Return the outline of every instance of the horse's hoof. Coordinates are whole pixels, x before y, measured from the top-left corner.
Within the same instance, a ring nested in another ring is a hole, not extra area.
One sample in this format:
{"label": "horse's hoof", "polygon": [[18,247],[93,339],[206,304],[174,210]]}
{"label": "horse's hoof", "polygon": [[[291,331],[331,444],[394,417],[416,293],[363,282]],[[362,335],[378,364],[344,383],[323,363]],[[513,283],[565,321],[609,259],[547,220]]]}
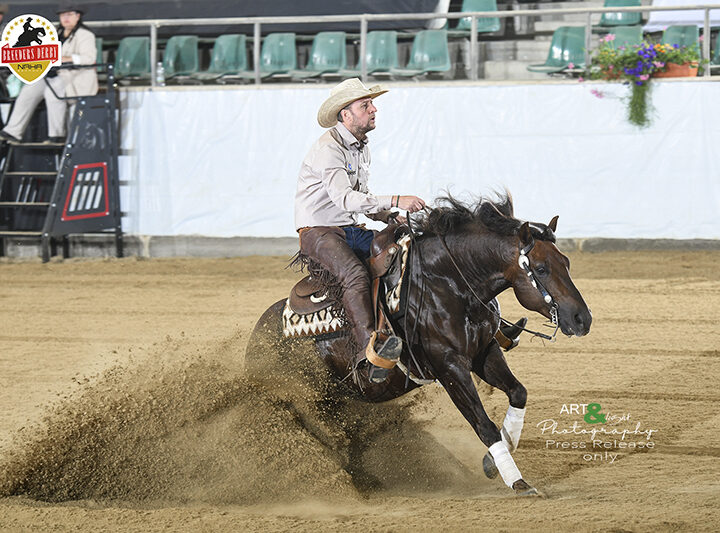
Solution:
{"label": "horse's hoof", "polygon": [[498,473],[498,469],[496,467],[494,460],[489,452],[487,452],[483,459],[483,469],[485,474],[489,479],[493,479],[497,477]]}
{"label": "horse's hoof", "polygon": [[524,497],[542,497],[543,495],[535,488],[531,486],[526,482],[522,478],[513,484],[512,488],[517,496]]}

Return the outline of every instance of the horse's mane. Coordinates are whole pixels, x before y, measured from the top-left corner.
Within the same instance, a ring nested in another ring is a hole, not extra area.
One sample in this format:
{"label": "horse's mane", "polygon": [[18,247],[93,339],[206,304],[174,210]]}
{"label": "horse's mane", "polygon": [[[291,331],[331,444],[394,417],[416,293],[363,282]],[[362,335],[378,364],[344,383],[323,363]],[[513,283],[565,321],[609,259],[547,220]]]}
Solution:
{"label": "horse's mane", "polygon": [[[511,194],[507,192],[498,195],[498,199],[494,201],[480,197],[475,204],[467,204],[455,198],[450,194],[435,199],[437,206],[419,220],[419,227],[423,233],[446,235],[456,231],[466,224],[480,224],[492,232],[504,236],[515,236],[524,222],[515,218]],[[535,239],[555,242],[555,236],[553,232],[546,224],[538,223],[530,223],[531,233]]]}

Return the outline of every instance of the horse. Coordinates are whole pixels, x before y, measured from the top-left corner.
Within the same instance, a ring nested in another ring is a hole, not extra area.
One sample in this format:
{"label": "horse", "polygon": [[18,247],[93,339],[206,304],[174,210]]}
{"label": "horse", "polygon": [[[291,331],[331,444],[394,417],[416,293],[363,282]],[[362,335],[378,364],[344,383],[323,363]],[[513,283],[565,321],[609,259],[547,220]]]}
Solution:
{"label": "horse", "polygon": [[25,47],[30,46],[33,42],[39,45],[43,44],[40,36],[45,36],[46,34],[45,29],[40,26],[35,28],[29,27],[20,35],[13,47]]}
{"label": "horse", "polygon": [[[347,379],[356,354],[347,336],[321,336],[311,340],[311,351],[328,366],[330,379],[342,384],[342,393],[367,402],[384,402],[401,396],[431,380],[438,381],[488,449],[483,461],[485,474],[492,478],[499,472],[507,485],[519,496],[541,494],[522,478],[511,456],[519,443],[527,397],[527,390],[512,373],[494,335],[501,321],[495,297],[510,287],[522,306],[547,318],[566,335],[585,336],[589,331],[592,320],[591,312],[571,279],[569,259],[556,247],[557,216],[548,224],[524,222],[514,217],[512,197],[506,192],[494,201],[481,198],[475,203],[467,204],[448,196],[438,200],[439,205],[417,219],[403,277],[403,317],[388,316],[393,331],[404,340],[400,364],[391,370],[385,382],[377,384],[368,382],[366,369],[359,369],[357,379]],[[285,302],[284,298],[265,311],[252,333],[246,354],[246,367],[259,376],[263,371],[263,350],[269,345],[281,346],[284,357],[291,361],[293,343],[282,337],[281,319]],[[482,380],[505,393],[509,402],[508,412],[499,430],[485,411],[472,377],[473,373]]]}

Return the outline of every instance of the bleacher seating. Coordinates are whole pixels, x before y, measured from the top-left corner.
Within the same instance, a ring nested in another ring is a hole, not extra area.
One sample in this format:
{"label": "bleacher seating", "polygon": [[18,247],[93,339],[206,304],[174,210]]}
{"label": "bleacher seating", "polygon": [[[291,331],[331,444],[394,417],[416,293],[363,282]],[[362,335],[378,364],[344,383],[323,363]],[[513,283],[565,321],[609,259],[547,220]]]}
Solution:
{"label": "bleacher seating", "polygon": [[246,80],[254,77],[254,73],[248,70],[247,53],[246,43],[247,37],[243,34],[227,34],[218,36],[215,40],[211,54],[210,64],[207,71],[199,72],[192,75],[193,78],[203,81],[218,81],[223,83],[235,80]]}
{"label": "bleacher seating", "polygon": [[662,40],[662,44],[667,44],[678,45],[681,47],[689,47],[696,46],[700,52],[699,45],[699,28],[695,25],[677,25],[673,26],[669,26],[663,33]]}
{"label": "bleacher seating", "polygon": [[[463,0],[461,12],[481,12],[498,11],[496,0]],[[501,22],[499,18],[477,18],[477,29],[478,33],[487,33],[496,32],[501,29]],[[471,31],[471,17],[465,17],[460,19],[456,28],[458,30]]]}
{"label": "bleacher seating", "polygon": [[[397,31],[387,30],[389,31],[372,31],[367,33],[366,58],[367,74],[377,77],[387,77],[391,75],[391,71],[399,68],[398,54]],[[359,77],[361,72],[361,58],[359,58],[355,69],[347,69],[341,72],[344,77]]]}
{"label": "bleacher seating", "polygon": [[[640,24],[642,14],[639,12],[619,12],[617,13],[603,13],[599,24],[601,27],[620,26],[631,26]],[[603,7],[636,7],[641,5],[641,0],[605,0]]]}
{"label": "bleacher seating", "polygon": [[559,28],[554,32],[550,48],[545,63],[532,65],[526,68],[531,72],[558,73],[568,69],[571,64],[576,68],[584,68],[585,27],[564,26]]}
{"label": "bleacher seating", "polygon": [[165,79],[168,81],[183,81],[188,79],[199,71],[198,42],[198,37],[194,35],[177,35],[171,37],[167,42],[163,56],[162,62],[165,73]]}
{"label": "bleacher seating", "polygon": [[150,41],[149,37],[124,37],[120,42],[117,50],[115,64],[115,73],[118,80],[149,80],[151,71],[150,58]]}
{"label": "bleacher seating", "polygon": [[264,38],[262,46],[260,70],[262,78],[274,78],[289,79],[291,71],[297,70],[296,33],[271,33]]}
{"label": "bleacher seating", "polygon": [[410,58],[406,67],[392,70],[393,75],[404,77],[414,77],[419,75],[433,72],[435,73],[446,72],[450,70],[452,66],[450,61],[448,45],[447,30],[442,29],[438,30],[422,30],[414,37]]}
{"label": "bleacher seating", "polygon": [[[556,6],[548,2],[538,5],[537,15],[519,23],[534,33],[534,39],[528,39],[526,31],[521,38],[500,40],[497,35],[487,36],[513,24],[518,33],[518,20],[495,18],[477,19],[478,47],[474,56],[478,62],[479,79],[535,79],[541,74],[567,73],[570,62],[578,69],[584,68],[584,29],[587,16],[574,13],[558,15],[551,11]],[[439,73],[446,79],[469,76],[468,32],[470,28],[470,16],[450,20],[451,30],[421,30],[411,33],[399,33],[393,30],[368,31],[365,49],[368,76],[380,79],[405,79]],[[262,37],[259,68],[261,80],[329,80],[360,76],[361,68],[359,35],[337,31],[322,31],[316,34],[298,36],[289,32],[270,33]],[[237,34],[218,35],[213,41],[192,35],[172,36],[166,42],[161,35],[158,39],[158,59],[162,59],[165,81],[188,79],[209,83],[250,82],[255,80],[252,36]],[[115,61],[117,79],[149,82],[151,67],[148,37],[121,38],[116,51],[112,41],[103,45],[103,38],[97,37],[99,63],[104,57]],[[590,44],[592,50],[597,44],[598,34],[616,34],[613,46],[635,46],[643,40],[642,13],[612,13],[595,14]],[[662,43],[700,46],[697,25],[670,26],[663,35]],[[498,11],[497,0],[462,0],[456,0],[450,7],[463,12]],[[642,0],[603,0],[606,8],[642,5]],[[716,47],[710,57],[712,72],[720,65]],[[297,65],[305,56],[308,62],[299,70]],[[589,0],[589,8],[598,5]],[[551,36],[549,31],[558,28]],[[405,57],[410,57],[403,67]],[[557,5],[562,8],[575,6]]]}
{"label": "bleacher seating", "polygon": [[346,36],[345,32],[320,32],[314,38],[308,62],[304,69],[292,71],[292,77],[299,79],[304,79],[316,77],[323,75],[334,74],[338,77],[341,70],[346,69],[347,65],[346,48]]}
{"label": "bleacher seating", "polygon": [[618,26],[607,29],[607,33],[613,34],[615,36],[614,40],[610,41],[610,45],[614,48],[618,48],[622,46],[629,47],[640,45],[643,40],[643,32],[641,26]]}

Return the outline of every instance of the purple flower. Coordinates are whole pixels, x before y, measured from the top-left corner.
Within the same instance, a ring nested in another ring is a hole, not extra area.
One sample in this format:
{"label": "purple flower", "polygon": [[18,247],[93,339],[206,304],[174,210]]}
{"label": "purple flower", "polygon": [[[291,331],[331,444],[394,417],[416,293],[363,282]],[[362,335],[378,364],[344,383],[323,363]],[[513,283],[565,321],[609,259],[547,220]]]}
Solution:
{"label": "purple flower", "polygon": [[605,94],[595,89],[593,89],[590,91],[595,97],[600,98],[604,98]]}
{"label": "purple flower", "polygon": [[569,62],[568,64],[568,68],[570,69],[574,69],[575,67],[574,63],[573,62]]}

